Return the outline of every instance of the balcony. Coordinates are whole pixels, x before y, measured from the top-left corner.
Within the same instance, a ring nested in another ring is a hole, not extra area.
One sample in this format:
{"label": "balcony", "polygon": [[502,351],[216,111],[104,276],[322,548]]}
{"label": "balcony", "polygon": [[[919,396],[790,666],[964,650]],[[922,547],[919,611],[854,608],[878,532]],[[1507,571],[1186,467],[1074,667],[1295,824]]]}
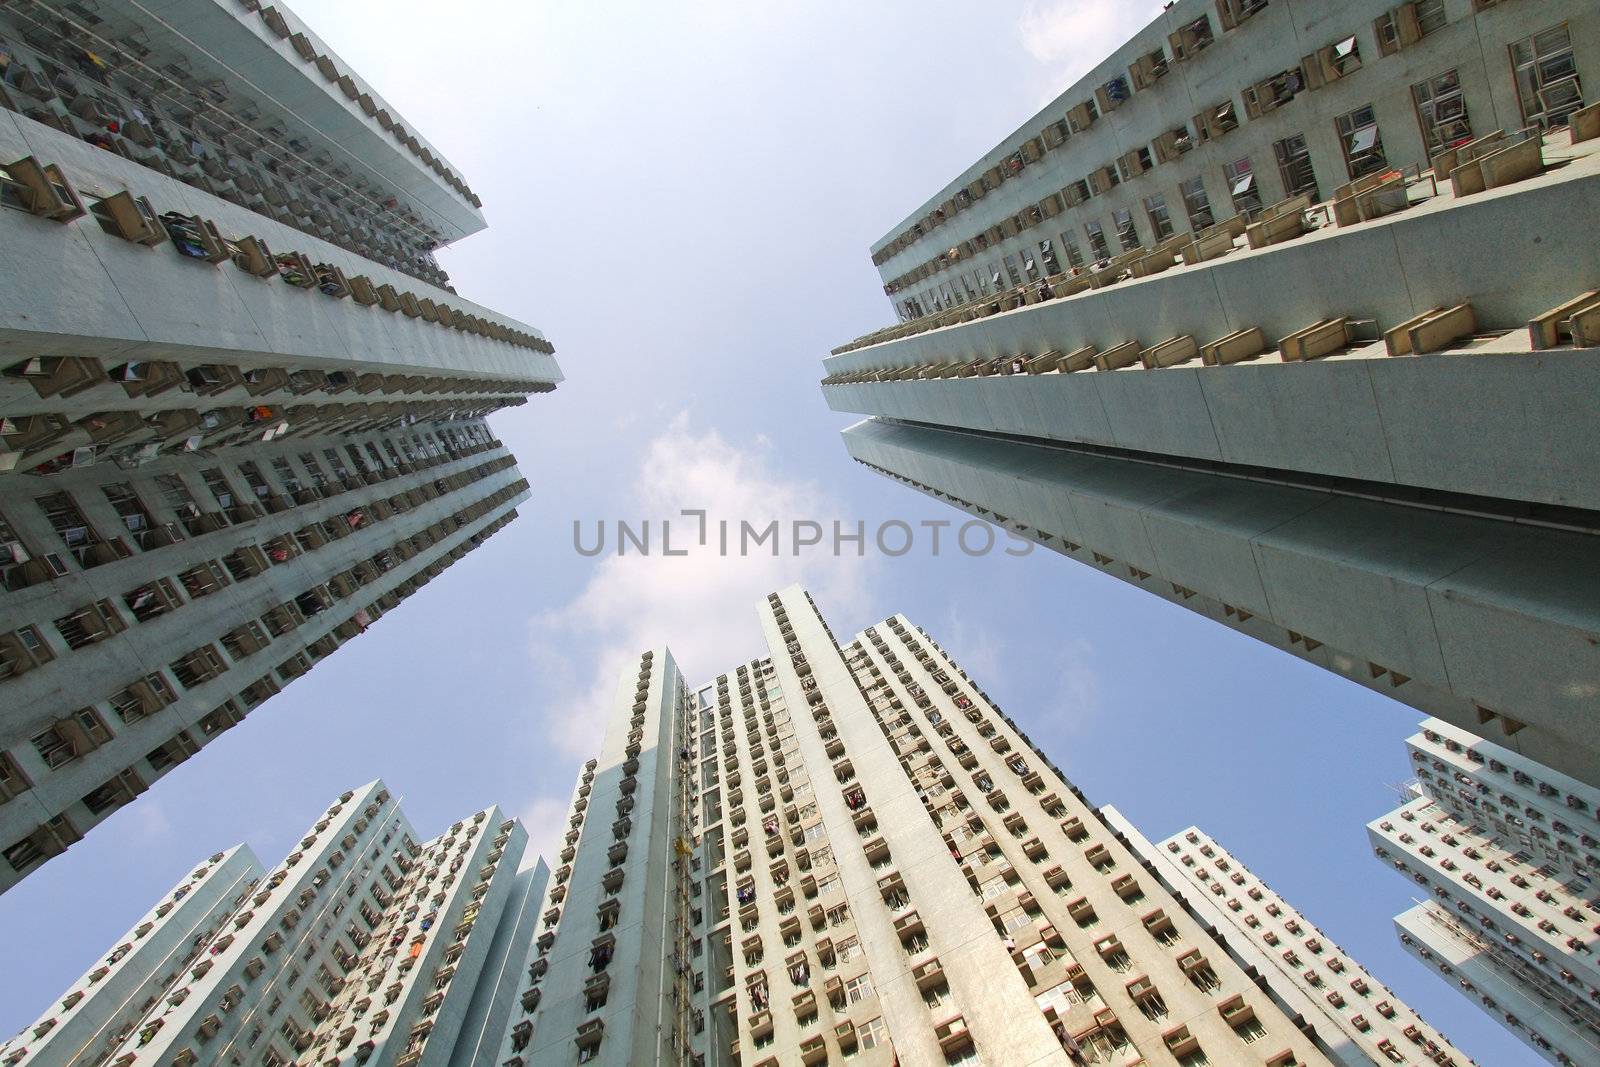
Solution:
{"label": "balcony", "polygon": [[972,1048],[972,1038],[963,1017],[959,1015],[938,1024],[934,1030],[934,1035],[947,1059]]}
{"label": "balcony", "polygon": [[591,1019],[579,1025],[574,1042],[580,1050],[596,1049],[603,1041],[604,1023],[603,1019]]}
{"label": "balcony", "polygon": [[1171,1056],[1178,1060],[1191,1055],[1200,1049],[1199,1042],[1190,1032],[1186,1026],[1180,1026],[1163,1034],[1163,1041]]}
{"label": "balcony", "polygon": [[1232,1028],[1237,1029],[1245,1025],[1255,1018],[1256,1014],[1252,1006],[1245,1002],[1242,995],[1237,994],[1217,1005],[1217,1010],[1225,1022]]}

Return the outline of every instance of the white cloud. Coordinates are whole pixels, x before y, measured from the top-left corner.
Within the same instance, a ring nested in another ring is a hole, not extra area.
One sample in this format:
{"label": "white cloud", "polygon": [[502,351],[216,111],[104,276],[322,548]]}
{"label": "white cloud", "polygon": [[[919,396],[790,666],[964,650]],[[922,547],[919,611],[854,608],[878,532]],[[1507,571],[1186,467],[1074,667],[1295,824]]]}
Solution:
{"label": "white cloud", "polygon": [[975,679],[999,679],[1003,673],[1001,648],[993,635],[993,628],[984,624],[983,618],[975,619],[973,613],[964,608],[953,606],[947,610],[946,619],[935,635],[945,647],[951,651],[960,667]]}
{"label": "white cloud", "polygon": [[[788,479],[776,467],[771,442],[733,443],[681,413],[646,447],[633,490],[633,514],[607,517],[607,555],[596,557],[587,583],[569,602],[530,620],[532,653],[542,675],[538,735],[564,755],[588,757],[598,746],[619,673],[641,650],[666,644],[692,684],[764,653],[756,613],[764,595],[795,582],[807,586],[824,609],[843,617],[864,609],[863,585],[872,565],[852,554],[836,559],[827,544],[792,555],[787,539],[776,559],[767,546],[739,554],[737,531],[742,520],[759,529],[776,519],[785,530],[795,521],[812,519],[829,529],[842,510],[819,485]],[[651,555],[617,555],[613,522],[621,517],[637,528],[642,520],[651,519]],[[687,549],[687,555],[667,557],[660,554],[660,520],[672,519],[672,549]],[[683,508],[707,511],[707,545],[697,544],[698,520],[679,516]],[[732,533],[727,557],[718,552],[718,521],[726,520]],[[595,544],[595,520],[583,522],[583,544]]]}
{"label": "white cloud", "polygon": [[530,864],[535,856],[549,857],[557,854],[557,846],[566,829],[568,802],[565,798],[537,797],[528,802],[517,816],[529,835],[524,865]]}
{"label": "white cloud", "polygon": [[171,823],[166,811],[160,802],[146,796],[143,803],[131,807],[129,813],[130,817],[125,832],[129,832],[147,844],[152,843],[169,835],[172,829]]}
{"label": "white cloud", "polygon": [[1048,69],[1048,99],[1052,99],[1114,51],[1152,20],[1165,6],[1160,0],[1028,0],[1018,18],[1017,30],[1024,48],[1033,58]]}
{"label": "white cloud", "polygon": [[1085,638],[1071,638],[1054,644],[1052,653],[1060,673],[1056,691],[1055,710],[1043,720],[1056,724],[1061,731],[1069,734],[1081,730],[1089,720],[1100,715],[1103,710],[1101,678],[1094,664],[1094,647]]}

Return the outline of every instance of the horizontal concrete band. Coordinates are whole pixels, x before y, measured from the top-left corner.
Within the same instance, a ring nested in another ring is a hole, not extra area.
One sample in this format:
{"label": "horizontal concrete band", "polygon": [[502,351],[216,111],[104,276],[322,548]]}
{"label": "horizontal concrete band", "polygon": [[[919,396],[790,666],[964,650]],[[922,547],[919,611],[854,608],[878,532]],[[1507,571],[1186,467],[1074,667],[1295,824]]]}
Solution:
{"label": "horizontal concrete band", "polygon": [[1258,249],[1242,249],[1220,260],[1176,267],[1156,275],[825,358],[826,373],[973,359],[1137,340],[1148,346],[1173,335],[1192,334],[1207,341],[1255,325],[1276,339],[1331,316],[1378,320],[1386,329],[1437,306],[1472,302],[1483,328],[1512,328],[1592,287],[1600,256],[1591,235],[1600,224],[1600,173],[1584,160],[1523,182],[1463,199],[1440,198],[1372,222],[1346,227],[1325,227],[1299,240]]}
{"label": "horizontal concrete band", "polygon": [[[1256,364],[828,385],[823,390],[834,409],[927,422],[1585,508],[1600,507],[1600,433],[1580,403],[1600,382],[1600,350],[1351,358],[1282,365],[1272,353]],[[1200,345],[1250,327],[1261,327],[1270,344],[1320,320],[1348,316],[1388,329],[1435,307],[1471,302],[1481,331],[1521,329],[1532,318],[1568,301],[1600,279],[1600,251],[1589,235],[1600,231],[1600,175],[1561,179],[1558,170],[1519,191],[1479,197],[1277,246],[1028,307],[826,359],[827,374],[1113,346],[1132,340],[1147,348],[1171,337],[1192,336]]]}
{"label": "horizontal concrete band", "polygon": [[1063,374],[994,376],[827,385],[823,392],[833,410],[1233,464],[1568,507],[1600,510],[1600,424],[1588,412],[1585,398],[1600,394],[1600,348],[1539,353],[1379,358]]}
{"label": "horizontal concrete band", "polygon": [[1364,672],[1368,665],[1404,682],[1384,688],[1390,695],[1473,730],[1488,729],[1477,721],[1478,707],[1529,726],[1502,742],[1582,781],[1600,783],[1600,757],[1591,734],[1600,683],[1600,541],[1591,537],[1348,497],[936,429],[872,420],[844,431],[852,456],[994,513],[995,520],[1029,527],[1103,556],[1105,572],[1168,597],[1170,582],[1252,616],[1249,634],[1261,620],[1342,651]]}
{"label": "horizontal concrete band", "polygon": [[[13,210],[0,210],[0,238],[7,250],[0,267],[0,362],[45,355],[235,364],[245,367],[300,367],[557,382],[562,377],[555,359],[545,353],[297,288],[276,278],[255,278],[230,264],[212,265],[176,254],[170,246],[146,247],[106,233],[91,215],[65,225]],[[225,236],[259,236],[277,253],[300,252],[312,260],[436,301],[500,326],[532,334],[536,331],[474,303],[28,119],[0,111],[0,165],[28,156],[59,165],[85,201],[127,190],[149,199],[157,213],[173,211],[213,220]]]}

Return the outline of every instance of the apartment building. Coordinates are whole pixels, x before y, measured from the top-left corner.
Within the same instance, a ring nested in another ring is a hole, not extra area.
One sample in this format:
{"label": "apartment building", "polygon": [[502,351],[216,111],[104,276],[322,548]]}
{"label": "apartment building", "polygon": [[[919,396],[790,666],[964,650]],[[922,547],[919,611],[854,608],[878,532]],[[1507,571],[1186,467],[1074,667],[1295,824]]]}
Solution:
{"label": "apartment building", "polygon": [[550,1063],[867,1064],[1023,1063],[1307,1065],[1337,1062],[1245,973],[1193,915],[1150,874],[1056,769],[933,640],[898,615],[840,645],[806,591],[793,586],[770,596],[759,610],[768,653],[690,691],[665,648],[647,652],[623,671],[600,756],[583,768],[528,968],[520,1011],[513,1011],[498,1062],[513,1067]]}
{"label": "apartment building", "polygon": [[1584,727],[1600,674],[1596,583],[1600,443],[1574,399],[1600,383],[1600,313],[1594,233],[1600,232],[1600,109],[1582,93],[1600,77],[1600,12],[1584,1],[1182,0],[875,245],[875,257],[903,321],[838,348],[825,362],[824,396],[833,409],[866,417],[843,433],[848,452],[866,467],[1188,609],[1590,783],[1600,783],[1600,752]]}
{"label": "apartment building", "polygon": [[1395,919],[1403,945],[1550,1062],[1564,1066],[1600,1063],[1600,970],[1593,958],[1600,941],[1600,896],[1597,892],[1600,791],[1441,721],[1430,719],[1408,743],[1417,777],[1409,802],[1367,826],[1376,855],[1416,882],[1424,895],[1418,905]]}
{"label": "apartment building", "polygon": [[492,807],[462,820],[431,841],[419,842],[390,791],[379,780],[336,798],[280,866],[263,873],[245,849],[220,854],[203,864],[37,1022],[0,1049],[0,1064],[25,1065],[339,1064],[487,1066],[493,1062],[480,1043],[484,1025],[501,1028],[510,1005],[503,974],[507,945],[528,929],[526,900],[541,896],[549,872],[542,864],[518,873],[527,837],[520,825]]}
{"label": "apartment building", "polygon": [[670,1063],[689,1046],[692,997],[689,961],[692,762],[688,754],[692,738],[684,679],[665,648],[645,652],[623,671],[606,717],[606,730],[599,755],[584,764],[571,801],[567,827],[540,911],[537,934],[525,946],[519,1004],[496,1049],[498,1064],[597,1062],[621,1064]]}
{"label": "apartment building", "polygon": [[267,874],[247,845],[241,845],[216,854],[194,868],[139,921],[26,1031],[0,1048],[0,1060],[9,1063],[102,1063],[114,1047],[136,1029],[140,1018],[154,1006],[179,972],[198,956],[194,948],[217,936],[240,899]]}
{"label": "apartment building", "polygon": [[1153,844],[1117,810],[1107,807],[1099,813],[1152,872],[1215,930],[1241,965],[1261,979],[1277,1001],[1309,1022],[1335,1062],[1347,1067],[1408,1062],[1466,1065],[1474,1063],[1306,917],[1204,831],[1193,827]]}
{"label": "apartment building", "polygon": [[509,522],[529,488],[483,416],[554,388],[561,376],[550,345],[537,331],[457,296],[433,258],[436,248],[484,228],[479,199],[450,165],[281,5],[183,0],[151,8],[124,0],[23,0],[0,11],[0,233],[7,250],[0,300],[0,671],[0,892],[30,873]]}

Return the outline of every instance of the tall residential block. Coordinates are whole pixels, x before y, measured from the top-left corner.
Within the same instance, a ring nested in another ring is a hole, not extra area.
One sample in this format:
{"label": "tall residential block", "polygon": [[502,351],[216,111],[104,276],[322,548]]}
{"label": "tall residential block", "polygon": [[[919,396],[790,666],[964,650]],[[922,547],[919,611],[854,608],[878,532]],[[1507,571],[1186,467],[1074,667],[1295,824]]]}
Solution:
{"label": "tall residential block", "polygon": [[705,1001],[703,974],[691,980],[692,909],[700,908],[689,862],[694,813],[693,725],[684,678],[665,648],[645,652],[623,672],[610,705],[600,754],[584,765],[570,805],[568,823],[541,906],[536,936],[525,942],[517,1004],[496,1048],[495,1064],[556,1064],[598,1062],[621,1065],[682,1062],[698,1032],[690,1020],[696,1001]]}
{"label": "tall residential block", "polygon": [[1155,845],[1115,809],[1101,808],[1102,815],[1169,890],[1181,897],[1218,935],[1238,961],[1262,981],[1278,1001],[1306,1020],[1341,1067],[1365,1067],[1372,1064],[1419,1062],[1461,1066],[1474,1063],[1252,871],[1202,830],[1194,826]]}
{"label": "tall residential block", "polygon": [[1049,761],[932,639],[897,615],[840,644],[805,591],[793,587],[769,596],[759,611],[767,653],[690,691],[665,648],[649,652],[624,668],[599,757],[584,768],[569,811],[569,824],[498,1062],[506,1067],[657,1062],[750,1065],[1001,1063],[1323,1065],[1340,1061],[1232,958],[1222,943],[1148,870]]}
{"label": "tall residential block", "polygon": [[1395,919],[1403,946],[1546,1059],[1563,1067],[1600,1063],[1600,967],[1594,961],[1600,938],[1600,791],[1441,721],[1430,719],[1408,743],[1417,777],[1410,802],[1367,826],[1376,855],[1415,881],[1425,900]]}
{"label": "tall residential block", "polygon": [[1600,80],[1600,10],[1584,0],[1488,3],[1478,0],[1181,0],[902,222],[873,251],[902,322],[837,349],[825,362],[824,394],[832,409],[868,416],[843,434],[850,454],[867,467],[1183,607],[1591,783],[1600,783],[1592,710],[1600,682],[1600,435],[1581,398],[1600,388],[1600,110],[1591,98]]}
{"label": "tall residential block", "polygon": [[482,1026],[502,1027],[509,1005],[502,974],[509,943],[528,931],[525,900],[542,895],[549,871],[542,865],[518,872],[527,837],[520,824],[491,807],[453,825],[435,840],[419,842],[389,789],[376,781],[337,798],[280,865],[264,875],[245,849],[220,854],[201,866],[38,1021],[0,1049],[0,1063],[15,1067],[259,1064],[266,1065],[363,1063],[380,1067],[491,1067],[493,1049],[482,1049]]}
{"label": "tall residential block", "polygon": [[435,249],[485,227],[478,198],[454,169],[281,5],[194,0],[163,3],[26,1],[0,10],[0,275],[0,775],[0,891],[14,884],[510,521],[529,487],[482,417],[555,387],[561,376],[550,345],[536,331],[457,296],[434,259]]}
{"label": "tall residential block", "polygon": [[180,972],[198,957],[197,947],[217,936],[241,899],[266,873],[248,847],[242,845],[214,855],[191,871],[100,959],[22,1035],[0,1047],[0,1061],[8,1063],[104,1063],[111,1051],[136,1029],[142,1016],[153,1009]]}

